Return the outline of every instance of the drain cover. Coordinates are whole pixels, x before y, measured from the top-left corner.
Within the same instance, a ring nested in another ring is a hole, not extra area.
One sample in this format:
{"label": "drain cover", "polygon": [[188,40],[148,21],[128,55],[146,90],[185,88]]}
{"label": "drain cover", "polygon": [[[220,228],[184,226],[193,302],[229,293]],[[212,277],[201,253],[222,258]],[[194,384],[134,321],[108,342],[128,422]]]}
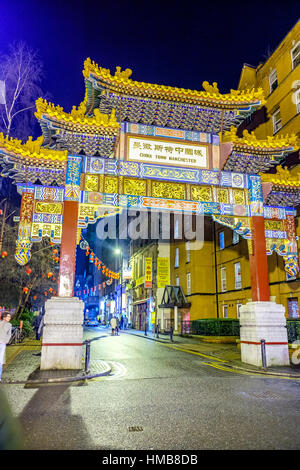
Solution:
{"label": "drain cover", "polygon": [[138,432],[143,431],[143,427],[139,426],[131,426],[129,427],[128,428],[129,432]]}

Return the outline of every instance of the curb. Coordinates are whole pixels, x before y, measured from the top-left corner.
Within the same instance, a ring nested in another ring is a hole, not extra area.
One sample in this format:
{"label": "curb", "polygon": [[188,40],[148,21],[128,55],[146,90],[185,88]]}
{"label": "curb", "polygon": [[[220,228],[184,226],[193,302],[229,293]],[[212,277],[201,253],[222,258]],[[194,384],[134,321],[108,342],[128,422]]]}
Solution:
{"label": "curb", "polygon": [[226,367],[229,367],[233,369],[245,371],[251,373],[266,375],[271,375],[281,377],[289,377],[293,378],[300,379],[300,374],[294,375],[295,374],[285,373],[279,373],[271,371],[257,370],[239,367],[240,366],[235,366],[234,364],[230,363],[226,363]]}
{"label": "curb", "polygon": [[34,385],[38,384],[57,383],[63,383],[79,381],[84,381],[98,377],[109,375],[111,371],[111,367],[106,363],[106,369],[104,372],[97,374],[84,375],[80,376],[70,377],[53,378],[53,379],[49,378],[49,379],[40,380],[16,381],[3,381],[0,383],[4,385],[17,384]]}
{"label": "curb", "polygon": [[154,337],[148,336],[141,334],[130,333],[124,332],[126,334],[132,335],[147,339],[158,342],[165,344],[169,344],[178,343],[175,340],[171,341],[169,339],[164,340]]}
{"label": "curb", "polygon": [[[225,366],[233,369],[240,370],[247,372],[264,375],[268,375],[282,377],[288,377],[293,378],[300,379],[300,373],[296,375],[288,373],[279,373],[271,371],[257,370],[235,366],[234,363],[228,361]],[[154,337],[146,336],[145,335],[130,333],[136,336],[138,336],[147,339],[165,344],[172,344],[177,342],[175,341],[166,343],[166,341],[163,341],[158,339]],[[220,357],[216,356],[209,355],[212,359],[217,358],[217,359],[221,359]]]}

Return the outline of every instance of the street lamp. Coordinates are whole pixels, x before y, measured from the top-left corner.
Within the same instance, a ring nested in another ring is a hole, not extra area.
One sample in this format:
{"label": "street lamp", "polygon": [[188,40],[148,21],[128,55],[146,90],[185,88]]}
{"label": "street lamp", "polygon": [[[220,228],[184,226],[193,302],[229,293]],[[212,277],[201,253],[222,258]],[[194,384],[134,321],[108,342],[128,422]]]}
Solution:
{"label": "street lamp", "polygon": [[122,290],[123,278],[122,280],[123,272],[122,274],[123,268],[123,263],[121,263],[122,251],[120,248],[116,248],[115,250],[115,254],[120,256],[119,259],[120,277],[120,301],[119,308],[120,310],[119,313],[120,318],[122,314]]}

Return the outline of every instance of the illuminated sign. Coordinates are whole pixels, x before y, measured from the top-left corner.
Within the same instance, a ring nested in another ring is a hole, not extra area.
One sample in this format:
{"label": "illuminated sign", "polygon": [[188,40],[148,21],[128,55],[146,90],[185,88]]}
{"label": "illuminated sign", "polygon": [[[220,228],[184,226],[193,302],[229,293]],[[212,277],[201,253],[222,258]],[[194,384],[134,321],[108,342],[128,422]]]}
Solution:
{"label": "illuminated sign", "polygon": [[152,288],[152,258],[150,257],[146,257],[145,260],[145,280],[144,287],[147,288]]}
{"label": "illuminated sign", "polygon": [[167,165],[200,168],[207,168],[208,164],[208,146],[202,144],[177,142],[166,140],[154,139],[143,137],[143,138],[128,136],[127,159],[132,161],[136,161],[152,163],[163,163]]}
{"label": "illuminated sign", "polygon": [[169,284],[170,283],[169,276],[169,258],[167,257],[158,257],[157,260],[157,286],[158,288],[162,288]]}

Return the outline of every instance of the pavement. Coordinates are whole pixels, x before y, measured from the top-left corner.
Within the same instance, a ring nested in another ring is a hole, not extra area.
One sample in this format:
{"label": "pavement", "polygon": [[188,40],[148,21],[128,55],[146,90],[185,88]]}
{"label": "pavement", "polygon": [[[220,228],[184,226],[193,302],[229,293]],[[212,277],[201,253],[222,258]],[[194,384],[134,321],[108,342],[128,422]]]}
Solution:
{"label": "pavement", "polygon": [[[100,359],[95,359],[91,358],[89,372],[85,374],[84,367],[84,347],[83,350],[83,366],[81,370],[40,370],[41,340],[38,341],[32,338],[26,338],[22,344],[12,345],[7,346],[6,351],[6,363],[3,368],[2,381],[3,384],[24,384],[28,387],[44,383],[57,383],[81,381],[85,381],[97,377],[108,375],[111,373],[111,368],[108,363]],[[210,337],[199,337],[195,335],[184,336],[174,335],[172,341],[169,335],[159,334],[159,338],[149,331],[146,336],[144,331],[132,329],[126,330],[121,330],[120,334],[126,334],[139,336],[146,340],[158,342],[168,347],[207,358],[216,358],[224,364],[228,368],[249,373],[295,378],[300,379],[300,364],[283,367],[269,367],[265,369],[247,364],[241,362],[241,356],[234,337],[228,344],[228,337],[224,343],[220,338]],[[102,333],[110,334],[110,329],[103,327],[93,329],[89,328],[85,331],[85,336],[89,339]]]}
{"label": "pavement", "polygon": [[[2,379],[2,384],[24,384],[27,386],[49,383],[58,383],[82,381],[110,374],[111,368],[107,362],[100,360],[90,360],[90,369],[86,374],[84,370],[84,356],[81,370],[40,370],[41,348],[41,340],[38,341],[32,338],[26,338],[24,342],[20,344],[7,346],[6,351],[6,363],[3,368]],[[85,349],[83,347],[83,356]]]}

